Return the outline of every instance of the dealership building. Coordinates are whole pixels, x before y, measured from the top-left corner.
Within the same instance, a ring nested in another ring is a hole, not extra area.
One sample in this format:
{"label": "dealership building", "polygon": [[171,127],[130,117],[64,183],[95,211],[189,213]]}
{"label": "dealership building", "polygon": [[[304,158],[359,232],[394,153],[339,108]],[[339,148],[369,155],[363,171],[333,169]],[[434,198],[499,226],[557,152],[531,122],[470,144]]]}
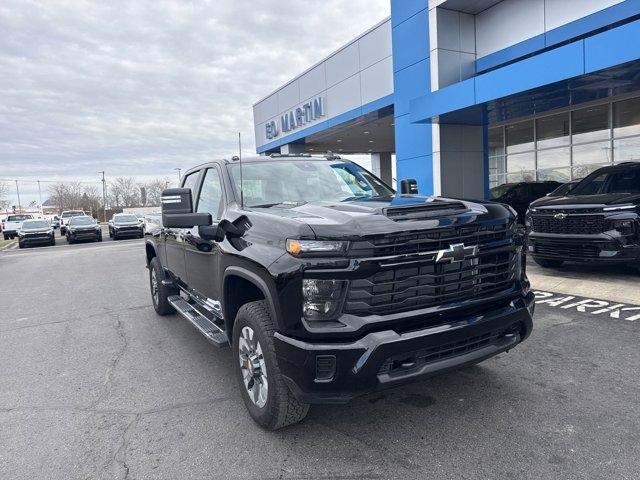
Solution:
{"label": "dealership building", "polygon": [[406,178],[417,179],[420,193],[472,198],[486,197],[490,188],[504,183],[549,179],[563,181],[580,178],[599,167],[612,163],[640,160],[640,0],[391,0],[391,17],[381,22],[253,105],[257,153],[310,153],[371,154],[373,172],[390,182]]}

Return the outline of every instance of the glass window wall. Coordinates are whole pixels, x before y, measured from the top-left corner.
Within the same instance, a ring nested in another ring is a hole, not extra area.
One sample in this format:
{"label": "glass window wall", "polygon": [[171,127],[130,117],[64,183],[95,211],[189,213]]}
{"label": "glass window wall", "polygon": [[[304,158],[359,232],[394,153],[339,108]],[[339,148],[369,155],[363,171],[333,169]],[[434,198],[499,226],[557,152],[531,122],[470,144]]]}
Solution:
{"label": "glass window wall", "polygon": [[489,152],[489,185],[493,187],[507,182],[552,180],[563,182],[582,178],[598,168],[618,162],[631,161],[640,161],[640,96],[570,110],[490,128],[488,142]]}

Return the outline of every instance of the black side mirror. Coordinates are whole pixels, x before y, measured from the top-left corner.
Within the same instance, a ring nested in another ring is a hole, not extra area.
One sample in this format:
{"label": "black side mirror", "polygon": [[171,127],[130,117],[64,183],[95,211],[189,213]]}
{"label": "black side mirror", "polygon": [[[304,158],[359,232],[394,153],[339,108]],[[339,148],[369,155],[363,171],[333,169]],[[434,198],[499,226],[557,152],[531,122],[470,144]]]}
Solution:
{"label": "black side mirror", "polygon": [[414,179],[402,179],[400,183],[401,189],[401,193],[404,194],[418,194],[418,185],[416,180]]}
{"label": "black side mirror", "polygon": [[191,188],[171,188],[163,191],[161,200],[162,220],[163,226],[170,228],[191,228],[197,226],[210,226],[212,222],[210,213],[194,213],[193,208]]}

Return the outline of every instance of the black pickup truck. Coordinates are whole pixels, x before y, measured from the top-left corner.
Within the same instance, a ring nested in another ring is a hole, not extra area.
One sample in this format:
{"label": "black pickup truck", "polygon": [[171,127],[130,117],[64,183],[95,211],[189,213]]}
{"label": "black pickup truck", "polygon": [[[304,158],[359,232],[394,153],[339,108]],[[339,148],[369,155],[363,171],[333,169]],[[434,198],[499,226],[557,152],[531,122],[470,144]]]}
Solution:
{"label": "black pickup truck", "polygon": [[516,346],[531,334],[534,303],[525,271],[525,238],[512,210],[499,204],[397,194],[379,179],[356,164],[335,156],[322,157],[275,155],[244,160],[220,160],[193,168],[184,175],[181,188],[167,189],[162,196],[162,227],[150,231],[145,244],[153,304],[158,314],[181,313],[215,346],[232,346],[237,377],[247,409],[258,424],[272,430],[303,420],[312,403],[343,403],[359,395],[479,362]]}

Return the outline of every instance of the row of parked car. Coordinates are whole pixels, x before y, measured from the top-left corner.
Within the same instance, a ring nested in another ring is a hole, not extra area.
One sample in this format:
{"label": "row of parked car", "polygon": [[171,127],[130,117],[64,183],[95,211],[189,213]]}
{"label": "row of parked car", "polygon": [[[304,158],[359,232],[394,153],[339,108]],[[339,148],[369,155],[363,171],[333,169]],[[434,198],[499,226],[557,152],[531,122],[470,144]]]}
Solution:
{"label": "row of parked car", "polygon": [[640,266],[640,162],[626,162],[596,170],[584,179],[562,184],[554,182],[525,182],[501,185],[492,189],[492,199],[511,206],[518,215],[518,221],[526,226],[528,233],[528,250],[534,261],[544,267],[558,267],[568,261],[628,264]]}
{"label": "row of parked car", "polygon": [[[3,234],[5,239],[18,238],[18,244],[19,248],[38,245],[55,245],[56,241],[55,230],[59,227],[61,235],[66,237],[67,243],[71,244],[83,241],[102,242],[102,227],[92,216],[81,210],[63,211],[60,216],[55,216],[49,221],[43,218],[35,218],[30,214],[23,214],[9,215],[2,225]],[[115,240],[126,238],[142,238],[147,229],[159,222],[159,216],[149,215],[143,217],[132,214],[121,213],[114,215],[108,223],[109,236]]]}

